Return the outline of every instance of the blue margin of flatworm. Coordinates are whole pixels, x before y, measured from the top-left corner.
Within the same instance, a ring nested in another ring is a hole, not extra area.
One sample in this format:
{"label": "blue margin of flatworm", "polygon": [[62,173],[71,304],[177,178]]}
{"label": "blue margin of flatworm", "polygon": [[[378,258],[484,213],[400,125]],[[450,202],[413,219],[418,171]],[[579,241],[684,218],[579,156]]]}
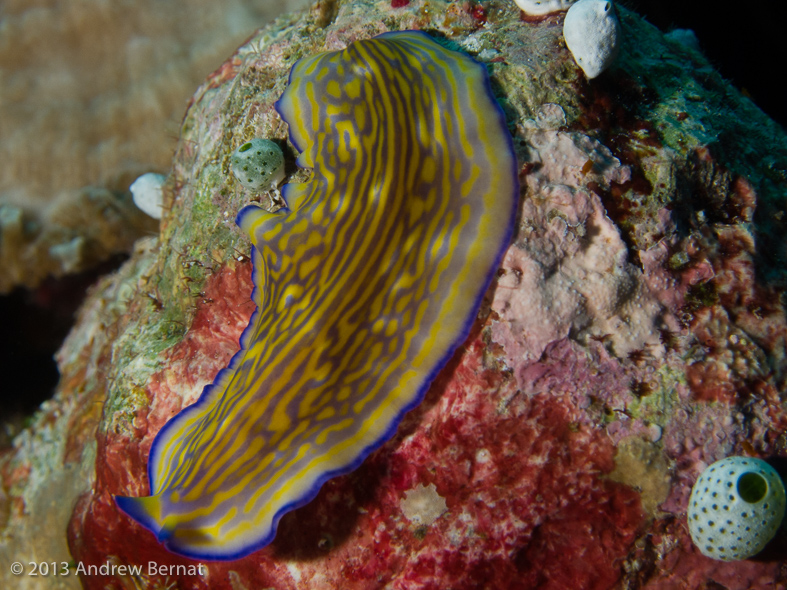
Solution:
{"label": "blue margin of flatworm", "polygon": [[[297,499],[281,508],[273,517],[269,532],[257,541],[232,554],[194,553],[177,549],[178,554],[195,559],[223,561],[230,561],[244,557],[270,544],[275,537],[279,522],[283,515],[312,501],[326,481],[357,469],[370,454],[392,438],[405,414],[421,403],[429,387],[457,350],[466,340],[476,319],[478,311],[512,239],[520,195],[518,176],[518,165],[510,133],[505,133],[510,153],[513,157],[510,173],[515,183],[508,226],[505,231],[502,250],[497,255],[474,305],[473,312],[461,329],[458,337],[423,382],[412,402],[400,412],[380,438],[363,449],[352,463],[339,469],[322,474],[311,489]],[[218,373],[213,383],[206,386],[198,401],[184,410],[167,422],[157,436],[151,448],[151,456],[160,436],[169,428],[177,416],[196,409],[206,401],[215,384],[228,371],[232,372],[243,357],[260,307],[254,311],[240,338],[241,349],[232,358],[228,366]],[[499,125],[504,129],[508,129],[505,116],[494,95],[486,66],[466,54],[439,46],[443,49],[453,51],[470,59],[483,69],[485,90],[496,108]],[[257,267],[262,255],[258,254],[254,258],[252,279],[254,284],[252,300],[257,302],[259,273],[263,270]],[[416,33],[439,45],[430,35],[416,30],[386,32],[374,38],[395,36],[401,33]],[[124,498],[116,497],[116,501],[123,510],[142,524],[155,532],[157,527],[145,524],[146,517],[142,518],[122,506],[121,502]],[[249,204],[239,212],[236,219],[238,226],[245,214],[258,207]],[[291,69],[288,79],[288,87],[292,80],[292,75],[300,60]],[[290,133],[290,140],[299,152],[304,151],[295,142]],[[284,121],[288,122],[279,111],[278,101],[273,105]],[[152,483],[150,464],[148,464],[148,475]]]}

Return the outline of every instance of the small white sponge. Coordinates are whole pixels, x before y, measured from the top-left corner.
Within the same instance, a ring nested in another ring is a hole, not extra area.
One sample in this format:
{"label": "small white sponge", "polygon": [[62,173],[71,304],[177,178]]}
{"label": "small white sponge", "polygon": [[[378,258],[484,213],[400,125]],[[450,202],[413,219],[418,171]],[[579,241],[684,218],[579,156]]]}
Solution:
{"label": "small white sponge", "polygon": [[577,0],[515,0],[515,3],[526,13],[530,15],[538,16],[560,11],[568,9]]}
{"label": "small white sponge", "polygon": [[240,146],[233,154],[231,158],[231,169],[237,180],[247,189],[255,192],[269,188],[275,189],[285,176],[283,152],[275,142],[265,139],[256,138]]}
{"label": "small white sponge", "polygon": [[161,219],[162,215],[162,187],[166,177],[164,175],[153,173],[146,173],[135,180],[130,187],[135,205],[146,214],[156,219]]}
{"label": "small white sponge", "polygon": [[773,468],[762,460],[735,456],[715,462],[704,471],[693,487],[689,501],[688,514],[689,529],[693,542],[705,556],[724,561],[732,561],[746,559],[761,551],[775,534],[784,516],[785,508],[785,489],[782,480]]}
{"label": "small white sponge", "polygon": [[620,35],[620,26],[611,1],[607,0],[580,0],[570,7],[564,21],[563,33],[566,44],[577,63],[589,79],[595,78],[612,64],[617,54]]}

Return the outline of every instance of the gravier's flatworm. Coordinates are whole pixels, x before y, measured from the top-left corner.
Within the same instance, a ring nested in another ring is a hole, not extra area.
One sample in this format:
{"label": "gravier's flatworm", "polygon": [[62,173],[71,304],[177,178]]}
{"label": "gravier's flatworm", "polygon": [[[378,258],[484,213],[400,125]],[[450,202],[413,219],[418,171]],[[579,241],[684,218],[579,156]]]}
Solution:
{"label": "gravier's flatworm", "polygon": [[141,498],[116,497],[119,507],[154,532],[171,551],[199,559],[236,559],[271,542],[281,515],[312,500],[325,480],[353,469],[393,434],[404,414],[419,403],[433,378],[467,336],[484,294],[510,240],[518,195],[516,161],[502,112],[494,100],[484,66],[418,32],[395,32],[351,44],[347,49],[304,58],[293,67],[288,87],[276,107],[289,126],[292,143],[302,152],[297,164],[314,170],[308,183],[285,185],[282,194],[288,206],[272,213],[253,205],[241,210],[237,222],[253,241],[255,312],[241,339],[242,348],[196,402],[169,421],[156,438],[148,459],[152,496]]}

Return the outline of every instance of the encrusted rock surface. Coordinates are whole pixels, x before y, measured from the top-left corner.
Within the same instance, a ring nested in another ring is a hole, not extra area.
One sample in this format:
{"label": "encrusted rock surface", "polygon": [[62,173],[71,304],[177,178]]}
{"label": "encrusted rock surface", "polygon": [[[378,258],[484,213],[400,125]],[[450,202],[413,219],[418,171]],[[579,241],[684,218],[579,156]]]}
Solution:
{"label": "encrusted rock surface", "polygon": [[[618,7],[625,40],[619,60],[610,70],[588,84],[561,41],[561,15],[524,21],[513,3],[497,1],[481,4],[427,0],[383,2],[350,0],[320,3],[305,13],[279,19],[247,42],[198,89],[187,114],[167,185],[160,236],[141,241],[128,264],[95,286],[58,358],[63,377],[58,392],[2,459],[3,556],[25,561],[65,552],[64,546],[40,550],[31,540],[47,518],[60,523],[78,495],[67,529],[72,566],[142,565],[141,574],[82,576],[85,588],[355,589],[774,588],[787,583],[787,552],[783,533],[755,560],[723,564],[704,557],[691,545],[684,516],[690,487],[705,465],[731,454],[787,459],[785,287],[787,283],[787,139],[780,129],[716,74],[700,54],[667,39],[635,15]],[[312,503],[284,517],[272,545],[237,562],[208,563],[202,575],[150,572],[147,565],[193,564],[162,549],[152,535],[115,509],[111,494],[147,494],[146,459],[152,440],[166,421],[195,399],[238,348],[237,340],[252,311],[249,244],[232,222],[241,205],[258,197],[244,192],[228,170],[231,152],[253,136],[274,138],[284,147],[290,181],[308,173],[294,170],[295,153],[272,106],[285,87],[289,69],[298,58],[393,29],[423,28],[488,63],[495,91],[507,115],[519,157],[522,196],[517,233],[465,346],[438,376],[422,404],[407,415],[394,437],[351,474],[329,481]]]}

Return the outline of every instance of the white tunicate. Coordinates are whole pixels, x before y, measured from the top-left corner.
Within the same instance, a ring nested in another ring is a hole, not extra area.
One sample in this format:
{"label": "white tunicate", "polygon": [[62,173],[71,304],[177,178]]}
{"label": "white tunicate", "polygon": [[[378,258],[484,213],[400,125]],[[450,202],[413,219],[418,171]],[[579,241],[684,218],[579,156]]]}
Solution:
{"label": "white tunicate", "polygon": [[568,9],[577,0],[515,0],[515,3],[526,13],[530,15],[538,16]]}
{"label": "white tunicate", "polygon": [[162,202],[163,200],[162,189],[166,176],[154,173],[146,173],[136,179],[130,187],[135,205],[146,214],[156,219],[161,219],[162,215]]}
{"label": "white tunicate", "polygon": [[283,152],[275,142],[265,139],[256,138],[240,146],[233,154],[231,158],[231,170],[238,181],[247,189],[255,192],[269,188],[276,189],[278,185],[285,177]]}
{"label": "white tunicate", "polygon": [[761,551],[779,528],[785,512],[785,489],[782,480],[772,467],[760,459],[734,456],[713,463],[700,476],[692,489],[687,514],[690,533],[694,543],[705,556],[724,561],[745,560]]}
{"label": "white tunicate", "polygon": [[580,0],[571,6],[565,18],[563,32],[565,41],[576,62],[584,72],[589,79],[595,78],[612,64],[617,54],[620,36],[620,26],[611,1],[607,0]]}

